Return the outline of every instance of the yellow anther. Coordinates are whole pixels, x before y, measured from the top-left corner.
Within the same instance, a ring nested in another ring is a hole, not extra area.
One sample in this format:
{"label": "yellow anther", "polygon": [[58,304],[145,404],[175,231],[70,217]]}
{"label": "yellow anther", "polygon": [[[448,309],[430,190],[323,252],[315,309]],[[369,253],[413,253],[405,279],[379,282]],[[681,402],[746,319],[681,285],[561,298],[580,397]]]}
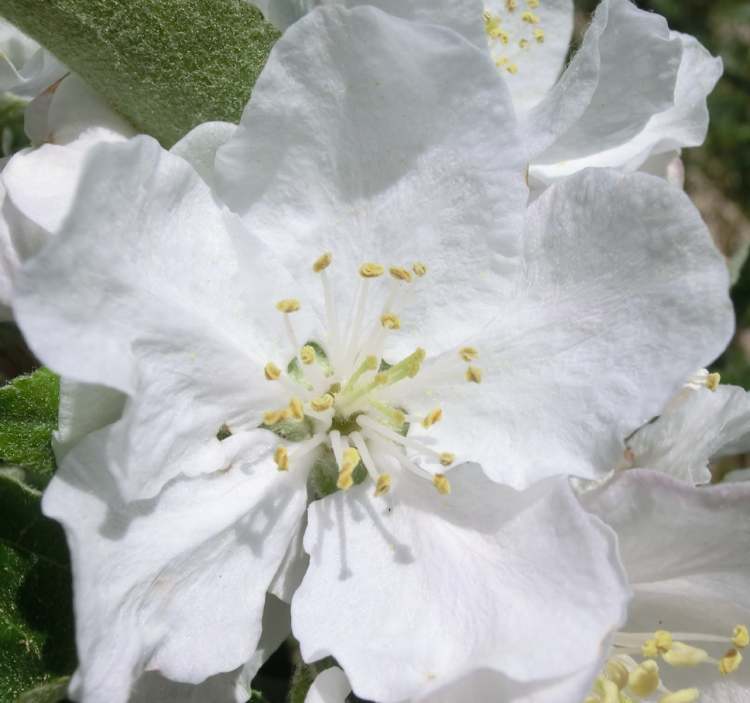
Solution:
{"label": "yellow anther", "polygon": [[601,703],[601,700],[599,696],[594,695],[590,695],[585,698],[583,703]]}
{"label": "yellow anther", "polygon": [[543,29],[539,28],[534,28],[533,31],[533,35],[537,42],[540,43],[544,43],[545,37],[545,33]]}
{"label": "yellow anther", "polygon": [[540,20],[538,16],[530,11],[526,11],[522,13],[521,18],[524,22],[531,24],[538,24]]}
{"label": "yellow anther", "polygon": [[292,298],[288,299],[284,299],[277,302],[276,307],[280,312],[287,314],[295,312],[300,309],[300,301],[297,299]]}
{"label": "yellow anther", "polygon": [[496,15],[492,15],[491,13],[485,13],[485,32],[490,38],[501,39],[506,44],[509,37],[508,33],[502,29],[501,22],[502,22],[500,17]]}
{"label": "yellow anther", "polygon": [[433,484],[437,490],[439,494],[443,495],[447,495],[451,493],[451,486],[449,481],[444,474],[437,473],[433,477]]}
{"label": "yellow anther", "polygon": [[396,330],[400,329],[400,318],[393,313],[384,313],[380,318],[381,325],[385,328],[391,330]]}
{"label": "yellow anther", "polygon": [[394,278],[406,282],[410,282],[412,279],[411,273],[407,269],[400,267],[391,267],[389,270],[390,275]]}
{"label": "yellow anther", "polygon": [[378,497],[385,494],[390,490],[391,486],[391,477],[388,473],[384,473],[379,475],[376,481],[376,485],[374,495]]}
{"label": "yellow anther", "polygon": [[511,12],[518,8],[518,4],[517,0],[506,0],[505,4],[507,11]]}
{"label": "yellow anther", "polygon": [[310,401],[310,405],[314,411],[319,412],[323,412],[329,409],[333,406],[335,399],[329,392],[317,398],[315,398]]}
{"label": "yellow anther", "polygon": [[595,691],[599,694],[601,703],[620,703],[620,693],[617,685],[613,682],[601,676],[597,678],[595,685]]}
{"label": "yellow anther", "polygon": [[455,454],[448,452],[442,452],[439,456],[440,463],[444,466],[450,466],[455,460]]}
{"label": "yellow anther", "polygon": [[482,374],[481,370],[477,367],[473,366],[469,366],[466,371],[465,377],[467,381],[475,383],[481,383],[482,379]]}
{"label": "yellow anther", "polygon": [[288,408],[291,415],[294,419],[301,420],[304,418],[304,411],[302,402],[297,398],[293,398],[290,402]]}
{"label": "yellow anther", "polygon": [[647,659],[639,665],[628,674],[627,684],[630,690],[639,697],[645,697],[649,696],[658,689],[660,683],[659,668],[657,662],[652,659]]}
{"label": "yellow anther", "polygon": [[681,642],[674,642],[669,650],[662,653],[662,659],[672,666],[680,668],[685,667],[694,667],[706,661],[709,657],[708,653],[704,650]]}
{"label": "yellow anther", "polygon": [[364,278],[375,278],[383,275],[384,271],[384,267],[378,263],[368,262],[361,265],[359,269],[359,274]]}
{"label": "yellow anther", "polygon": [[522,49],[527,49],[529,46],[529,42],[527,39],[523,38],[519,41],[519,47]]}
{"label": "yellow anther", "polygon": [[441,420],[443,415],[443,412],[441,408],[435,408],[426,415],[421,424],[426,430]]}
{"label": "yellow anther", "polygon": [[485,31],[488,36],[492,37],[499,28],[501,21],[500,17],[488,11],[484,11],[483,14],[484,25]]}
{"label": "yellow anther", "polygon": [[721,376],[718,372],[714,372],[709,374],[706,379],[705,384],[707,388],[711,391],[715,391],[720,384],[721,380]]}
{"label": "yellow anther", "polygon": [[266,426],[270,426],[274,425],[283,420],[287,418],[287,413],[286,409],[280,410],[268,411],[263,414],[263,422]]}
{"label": "yellow anther", "polygon": [[526,0],[526,3],[529,8],[534,9],[538,8],[540,5],[540,0]]}
{"label": "yellow anther", "polygon": [[329,266],[332,261],[332,255],[330,252],[326,252],[316,259],[312,267],[314,272],[318,273],[323,271]]}
{"label": "yellow anther", "polygon": [[699,699],[700,693],[697,688],[690,688],[688,689],[683,689],[669,693],[659,699],[659,703],[693,703]]}
{"label": "yellow anther", "polygon": [[616,684],[616,685],[620,691],[628,685],[629,677],[629,673],[627,667],[620,661],[616,659],[610,659],[607,663],[605,669],[605,677]]}
{"label": "yellow anther", "polygon": [[512,63],[506,67],[506,71],[511,74],[514,75],[518,73],[518,67],[516,64]]}
{"label": "yellow anther", "polygon": [[654,637],[656,644],[657,648],[660,652],[664,652],[669,650],[673,645],[673,638],[671,633],[667,631],[663,630],[658,630],[654,633]]}
{"label": "yellow anther", "polygon": [[750,643],[750,634],[748,631],[748,627],[744,625],[736,625],[733,630],[733,636],[732,641],[735,646],[739,648],[746,648]]}
{"label": "yellow anther", "polygon": [[345,449],[343,453],[341,471],[344,472],[352,472],[356,468],[360,461],[360,456],[357,450],[350,446],[349,448]]}
{"label": "yellow anther", "polygon": [[282,373],[280,369],[276,364],[272,362],[268,362],[264,368],[264,372],[266,379],[270,381],[279,379]]}
{"label": "yellow anther", "polygon": [[362,365],[366,370],[375,370],[378,366],[378,358],[374,355],[368,355],[365,359]]}
{"label": "yellow anther", "polygon": [[303,363],[307,365],[313,364],[316,359],[316,352],[314,348],[310,345],[306,345],[302,347],[300,353],[300,357]]}
{"label": "yellow anther", "polygon": [[289,466],[289,461],[288,452],[286,448],[282,446],[276,448],[274,455],[274,460],[276,464],[279,471],[284,471],[288,470]]}
{"label": "yellow anther", "polygon": [[427,269],[426,265],[420,262],[415,262],[412,267],[412,270],[416,276],[421,277],[427,273]]}
{"label": "yellow anther", "polygon": [[460,349],[459,352],[460,357],[465,361],[468,362],[475,360],[479,354],[477,349],[471,346],[467,346]]}
{"label": "yellow anther", "polygon": [[742,662],[743,658],[741,653],[736,649],[729,649],[720,660],[718,666],[720,673],[724,675],[735,672]]}
{"label": "yellow anther", "polygon": [[352,487],[353,483],[353,477],[351,471],[346,471],[342,470],[339,474],[337,480],[337,487],[342,490],[347,490]]}
{"label": "yellow anther", "polygon": [[377,374],[373,380],[373,382],[376,386],[379,385],[386,385],[388,382],[388,373],[382,372]]}

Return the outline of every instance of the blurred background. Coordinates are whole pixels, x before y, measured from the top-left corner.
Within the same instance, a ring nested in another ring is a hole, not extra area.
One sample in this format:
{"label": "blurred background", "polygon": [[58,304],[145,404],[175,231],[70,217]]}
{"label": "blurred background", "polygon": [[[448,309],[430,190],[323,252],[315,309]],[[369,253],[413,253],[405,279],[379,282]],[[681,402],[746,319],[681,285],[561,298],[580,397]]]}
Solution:
{"label": "blurred background", "polygon": [[[742,267],[750,245],[750,2],[746,0],[637,0],[638,6],[665,15],[672,29],[696,36],[713,54],[723,57],[726,72],[709,100],[711,126],[705,146],[683,153],[686,169],[686,189],[701,212],[722,252],[728,259],[736,281],[732,291],[737,317],[737,334],[728,351],[714,364],[724,382],[750,388],[750,266]],[[0,552],[0,646],[7,655],[0,664],[0,703],[10,703],[31,684],[50,681],[50,677],[70,674],[75,663],[69,569],[37,555],[18,569],[9,559],[27,558],[19,552],[6,557]],[[315,669],[300,664],[292,642],[277,652],[254,683],[265,695],[256,699],[280,703],[288,698],[290,678],[300,683],[290,701],[303,701],[298,695],[314,677]],[[0,322],[0,383],[37,366],[13,324]],[[0,103],[0,148],[4,157],[27,145],[23,130],[23,112],[17,105]],[[41,517],[29,534],[58,554],[66,554],[59,527]],[[577,0],[577,37],[583,33],[597,0]],[[750,457],[735,457],[716,467],[717,480],[729,469],[750,465]],[[55,696],[43,700],[60,700]]]}

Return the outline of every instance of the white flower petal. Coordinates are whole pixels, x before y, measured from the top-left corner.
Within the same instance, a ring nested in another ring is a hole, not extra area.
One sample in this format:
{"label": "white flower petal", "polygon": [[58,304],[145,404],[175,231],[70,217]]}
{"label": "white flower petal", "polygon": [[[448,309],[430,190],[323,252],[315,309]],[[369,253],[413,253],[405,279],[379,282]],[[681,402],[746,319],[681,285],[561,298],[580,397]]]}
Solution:
{"label": "white flower petal", "polygon": [[631,583],[638,589],[642,585],[682,580],[708,592],[708,583],[715,584],[717,600],[728,594],[725,598],[750,609],[750,570],[746,556],[750,548],[750,487],[739,484],[695,488],[657,472],[642,470],[631,470],[620,473],[617,478],[600,488],[585,494],[581,499],[585,506],[612,527],[618,535],[620,554]]}
{"label": "white flower petal", "polygon": [[33,116],[33,130],[26,129],[34,143],[50,142],[59,145],[67,145],[83,136],[93,140],[114,141],[117,137],[124,138],[136,135],[136,131],[128,122],[117,114],[99,94],[94,91],[76,74],[71,73],[58,82],[39,98],[40,111]]}
{"label": "white flower petal", "polygon": [[654,115],[637,134],[609,148],[576,159],[571,150],[569,158],[558,163],[536,164],[532,167],[530,177],[548,183],[587,167],[610,167],[631,170],[639,169],[650,155],[668,152],[702,144],[706,135],[709,117],[705,100],[722,74],[722,62],[720,58],[714,58],[697,40],[690,36],[672,32],[670,36],[681,41],[683,49],[674,96],[674,103],[667,109]]}
{"label": "white flower petal", "polygon": [[334,252],[331,274],[339,303],[348,310],[354,293],[359,265],[367,260],[402,266],[423,260],[430,273],[405,293],[402,332],[395,340],[399,353],[422,343],[433,353],[452,346],[492,316],[496,300],[515,269],[527,192],[522,176],[525,166],[507,89],[486,55],[446,29],[403,21],[366,7],[349,10],[333,7],[316,9],[289,29],[276,44],[234,137],[217,154],[218,192],[242,217],[247,226],[273,248],[298,281],[315,284],[313,302],[322,299],[310,266],[325,251]]}
{"label": "white flower petal", "polygon": [[507,0],[484,0],[485,9],[501,21],[500,28],[504,34],[494,38],[489,35],[488,42],[493,60],[497,63],[509,87],[517,114],[525,113],[540,102],[557,81],[566,59],[573,30],[574,18],[574,5],[572,0],[542,0],[535,8],[525,2],[516,2],[516,7],[510,11]]}
{"label": "white flower petal", "polygon": [[644,161],[639,170],[643,172],[663,178],[676,187],[683,189],[685,184],[685,171],[684,164],[680,156],[680,150],[675,150],[653,155]]}
{"label": "white flower petal", "polygon": [[203,123],[197,126],[171,147],[170,151],[188,162],[211,188],[215,187],[215,164],[216,151],[232,137],[237,128],[235,124],[227,122],[216,121]]}
{"label": "white flower petal", "polygon": [[307,523],[306,519],[301,520],[296,533],[291,542],[277,573],[274,578],[268,592],[284,603],[291,603],[292,596],[301,583],[308,566],[309,558],[303,547],[303,538]]}
{"label": "white flower petal", "polygon": [[315,7],[316,0],[245,0],[260,9],[266,19],[273,24],[280,30],[284,30],[304,15]]}
{"label": "white flower petal", "polygon": [[6,198],[6,190],[0,178],[0,321],[12,320],[11,304],[12,294],[15,278],[20,265],[18,254],[12,240],[9,226],[4,214]]}
{"label": "white flower petal", "polygon": [[4,19],[0,19],[0,92],[9,92],[21,98],[31,98],[63,76],[67,70],[54,56],[42,48],[33,40]]}
{"label": "white flower petal", "polygon": [[602,661],[598,661],[580,672],[560,679],[519,683],[492,669],[483,669],[474,671],[448,685],[417,699],[416,703],[454,703],[461,700],[476,701],[501,701],[505,703],[558,703],[562,701],[574,703],[584,700],[590,690],[591,684],[601,669]]}
{"label": "white flower petal", "polygon": [[314,8],[322,6],[337,6],[349,8],[365,5],[369,5],[397,17],[417,22],[444,26],[460,34],[478,47],[484,48],[485,42],[482,26],[482,0],[392,0],[260,0],[257,4],[271,22],[283,30]]}
{"label": "white flower petal", "polygon": [[217,673],[234,670],[250,658],[258,644],[266,590],[286,550],[306,504],[305,475],[278,472],[272,459],[274,445],[261,430],[224,441],[226,467],[202,478],[173,481],[156,499],[124,505],[106,468],[108,463],[105,429],[84,439],[66,458],[44,496],[44,512],[65,524],[72,555],[79,659],[78,690],[87,703],[116,703],[127,700],[130,687],[144,670],[158,670],[170,680],[196,684]]}
{"label": "white flower petal", "polygon": [[692,484],[708,483],[712,477],[707,464],[712,457],[726,453],[725,448],[730,447],[750,432],[750,393],[739,387],[721,385],[714,391],[703,388],[686,391],[686,397],[652,423],[645,425],[627,442],[634,455],[633,466],[661,471]]}
{"label": "white flower petal", "polygon": [[[750,568],[747,557],[750,547],[750,486],[732,485],[695,488],[655,471],[633,470],[620,473],[616,479],[581,497],[583,504],[613,528],[617,534],[621,558],[634,590],[625,632],[649,632],[657,629],[731,636],[733,626],[750,622]],[[745,666],[722,681],[715,668],[708,666],[693,670],[671,670],[665,667],[665,683],[672,688],[699,686],[702,700],[717,703],[746,701],[750,682],[749,669]],[[719,645],[704,645],[720,657],[728,647]]]}
{"label": "white flower petal", "polygon": [[682,48],[679,38],[671,36],[665,20],[658,15],[637,9],[629,0],[603,0],[598,7],[580,48],[556,85],[539,105],[530,111],[524,123],[533,164],[551,164],[596,153],[623,143],[640,132],[652,116],[672,107]]}
{"label": "white flower petal", "polygon": [[372,485],[363,484],[311,504],[304,544],[311,557],[310,567],[292,602],[292,626],[307,662],[332,654],[346,671],[357,696],[387,702],[414,697],[466,675],[468,669],[491,668],[523,683],[570,675],[599,659],[603,640],[619,623],[628,594],[617,563],[609,531],[585,517],[564,478],[543,482],[523,494],[487,481],[478,466],[467,465],[450,472],[453,494],[441,497],[429,483],[408,473],[399,477],[387,500],[372,497]]}
{"label": "white flower petal", "polygon": [[624,438],[659,413],[688,375],[717,358],[731,337],[734,323],[726,267],[699,215],[686,196],[659,179],[641,174],[625,175],[605,169],[585,171],[553,186],[529,208],[525,242],[525,278],[515,293],[497,301],[495,322],[471,343],[480,351],[476,364],[483,371],[481,384],[468,383],[458,374],[433,387],[418,376],[412,383],[428,394],[417,400],[428,407],[441,403],[445,418],[431,432],[441,451],[455,452],[458,460],[478,461],[495,480],[521,487],[544,476],[565,473],[588,478],[601,477],[623,459]]}
{"label": "white flower petal", "polygon": [[[189,684],[172,681],[154,671],[147,672],[138,680],[128,703],[246,703],[251,697],[252,690],[251,683],[260,667],[290,634],[289,607],[272,596],[267,596],[262,623],[262,634],[256,651],[246,665],[231,672],[213,675],[200,684]],[[76,688],[80,687],[80,676],[74,682]]]}
{"label": "white flower petal", "polygon": [[2,172],[2,181],[6,194],[2,209],[2,226],[8,230],[9,247],[13,252],[7,259],[16,265],[9,264],[13,280],[22,262],[36,255],[53,235],[57,233],[69,211],[78,187],[84,163],[91,147],[102,141],[119,141],[123,138],[116,133],[104,130],[99,130],[89,135],[85,135],[65,146],[45,144],[37,148],[30,148],[19,151],[10,158]]}
{"label": "white flower petal", "polygon": [[185,161],[162,150],[152,139],[140,137],[125,143],[96,146],[87,162],[76,201],[62,231],[27,266],[20,279],[14,304],[18,320],[37,355],[55,371],[76,381],[103,384],[131,395],[122,420],[111,438],[115,473],[125,496],[149,497],[178,472],[191,473],[190,465],[206,465],[199,453],[217,443],[214,436],[224,423],[233,431],[259,426],[262,413],[276,406],[283,389],[264,378],[263,365],[272,359],[283,366],[292,352],[283,336],[283,324],[268,291],[289,277],[256,240],[241,228],[235,217],[219,208],[207,186]]}
{"label": "white flower petal", "polygon": [[63,377],[60,381],[60,397],[58,409],[58,427],[53,436],[53,445],[58,463],[60,463],[69,450],[85,436],[120,419],[127,397],[118,391],[103,386],[75,382]]}
{"label": "white flower petal", "polygon": [[309,690],[305,699],[305,703],[346,703],[347,697],[352,690],[345,673],[338,667],[334,666],[318,674]]}

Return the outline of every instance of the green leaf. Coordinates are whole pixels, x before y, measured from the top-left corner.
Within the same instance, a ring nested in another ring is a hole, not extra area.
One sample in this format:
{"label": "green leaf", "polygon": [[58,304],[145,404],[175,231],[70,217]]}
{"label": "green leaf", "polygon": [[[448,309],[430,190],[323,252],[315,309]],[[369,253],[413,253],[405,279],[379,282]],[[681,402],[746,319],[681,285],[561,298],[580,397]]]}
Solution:
{"label": "green leaf", "polygon": [[24,112],[26,103],[7,94],[0,97],[0,152],[3,157],[8,156],[29,144],[24,131]]}
{"label": "green leaf", "polygon": [[57,415],[59,400],[59,378],[47,369],[40,369],[30,375],[18,377],[0,389],[0,461],[22,467],[26,470],[27,481],[35,487],[43,488],[50,479],[55,467],[55,461],[51,445],[51,435],[57,427]]}
{"label": "green leaf", "polygon": [[238,121],[257,78],[280,32],[265,21],[260,11],[244,0],[0,0],[0,14],[30,35],[76,72],[139,131],[152,135],[169,147],[197,124],[212,120]]}
{"label": "green leaf", "polygon": [[23,694],[17,699],[16,703],[56,703],[65,700],[70,677],[61,677],[37,687]]}
{"label": "green leaf", "polygon": [[[56,523],[40,515],[40,492],[19,481],[15,471],[5,469],[0,474],[0,620],[0,703],[11,703],[34,686],[60,684],[59,677],[72,673],[76,661],[75,656],[71,585],[68,553],[62,530]],[[29,701],[57,700],[30,697]]]}

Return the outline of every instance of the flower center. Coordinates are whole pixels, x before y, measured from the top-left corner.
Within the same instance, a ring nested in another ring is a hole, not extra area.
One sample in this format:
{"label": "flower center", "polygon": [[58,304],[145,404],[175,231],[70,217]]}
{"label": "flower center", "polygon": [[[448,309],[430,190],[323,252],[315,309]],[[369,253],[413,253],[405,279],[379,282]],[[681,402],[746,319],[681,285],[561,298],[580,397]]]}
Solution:
{"label": "flower center", "polygon": [[333,256],[326,252],[314,262],[312,268],[321,280],[325,305],[327,330],[322,343],[309,341],[301,346],[291,318],[303,307],[298,299],[282,299],[276,305],[283,318],[293,358],[284,370],[272,361],[265,365],[265,379],[283,384],[290,398],[284,408],[269,410],[264,414],[263,425],[286,441],[276,448],[275,459],[278,469],[284,471],[291,469],[313,453],[329,449],[337,468],[336,487],[345,491],[355,484],[355,475],[369,476],[375,484],[375,495],[382,495],[390,491],[392,470],[407,470],[431,481],[440,494],[450,494],[451,487],[444,471],[454,463],[455,454],[434,447],[409,435],[410,429],[416,425],[428,430],[443,419],[443,409],[439,406],[419,415],[408,411],[416,396],[448,378],[462,378],[464,382],[481,383],[481,370],[471,363],[479,356],[476,349],[468,346],[430,366],[429,373],[422,372],[427,353],[421,347],[392,364],[384,359],[387,338],[402,328],[396,305],[409,298],[409,286],[418,285],[427,272],[425,264],[415,263],[409,268],[389,267],[390,280],[384,291],[384,300],[373,321],[370,306],[377,280],[385,277],[386,268],[370,261],[359,266],[359,285],[346,325],[341,325],[328,272]]}
{"label": "flower center", "polygon": [[483,15],[484,25],[490,51],[497,67],[502,68],[512,75],[518,73],[520,62],[526,52],[532,51],[533,47],[545,43],[545,33],[540,24],[541,20],[538,13],[542,0],[523,0],[523,8],[518,0],[490,0],[485,3]]}
{"label": "flower center", "polygon": [[[658,659],[672,668],[689,668],[704,665],[713,665],[721,676],[736,672],[743,659],[740,651],[750,644],[750,636],[746,625],[736,625],[730,637],[696,633],[674,633],[662,630],[651,633],[619,633],[615,636],[612,653],[603,673],[597,678],[592,693],[583,703],[634,703],[638,701],[657,701],[661,703],[692,703],[698,700],[700,693],[695,687],[671,691],[662,683]],[[720,658],[713,657],[705,650],[688,642],[729,646]]]}

